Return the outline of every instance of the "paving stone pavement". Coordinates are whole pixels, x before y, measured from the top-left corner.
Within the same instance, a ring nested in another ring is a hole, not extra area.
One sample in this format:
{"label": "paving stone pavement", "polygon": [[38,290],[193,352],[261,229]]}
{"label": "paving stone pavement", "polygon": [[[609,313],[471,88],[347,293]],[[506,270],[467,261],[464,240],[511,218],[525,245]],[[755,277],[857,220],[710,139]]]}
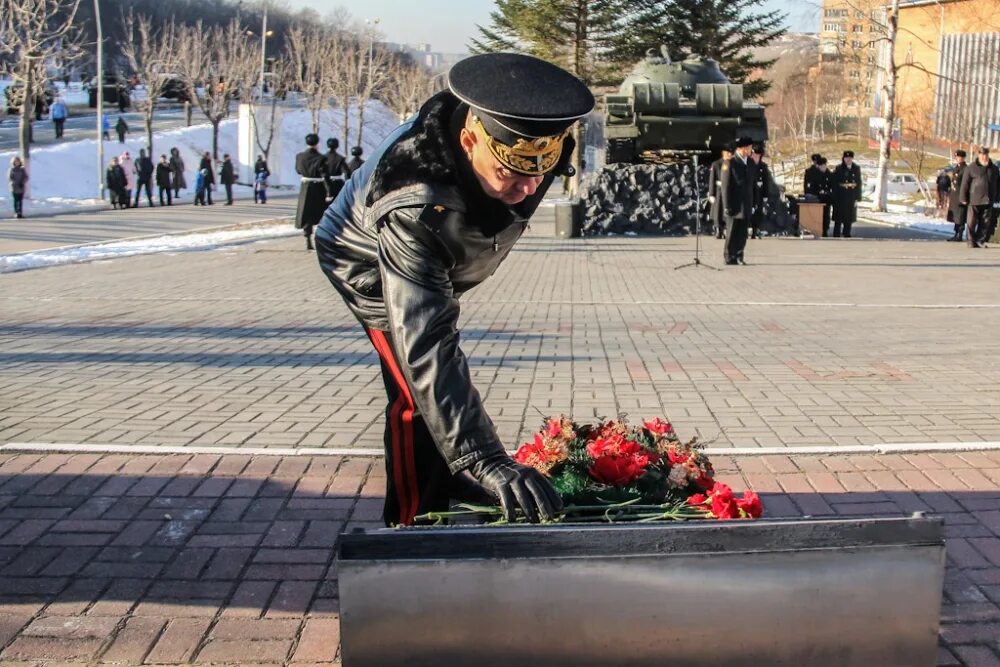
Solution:
{"label": "paving stone pavement", "polygon": [[[771,239],[749,241],[749,267],[674,269],[693,257],[693,239],[649,238],[555,239],[548,208],[493,278],[463,298],[462,339],[477,384],[502,438],[512,447],[533,433],[542,414],[670,416],[683,436],[696,435],[721,447],[812,446],[1000,440],[1000,375],[990,341],[1000,322],[995,280],[1000,249],[973,250],[940,241],[815,240]],[[380,448],[383,396],[376,358],[359,329],[297,237],[216,250],[137,257],[1,275],[0,289],[0,442],[109,443],[139,445]],[[722,242],[708,239],[704,260],[718,263]]]}
{"label": "paving stone pavement", "polygon": [[[192,455],[0,454],[0,665],[138,665],[143,664],[338,665],[339,614],[334,551],[339,532],[357,527],[378,527],[385,481],[381,460],[367,457],[283,457],[264,455]],[[948,554],[937,665],[1000,666],[1000,452],[939,455],[847,456],[715,456],[718,477],[739,491],[752,487],[762,494],[766,516],[893,516],[920,510],[945,517]]]}

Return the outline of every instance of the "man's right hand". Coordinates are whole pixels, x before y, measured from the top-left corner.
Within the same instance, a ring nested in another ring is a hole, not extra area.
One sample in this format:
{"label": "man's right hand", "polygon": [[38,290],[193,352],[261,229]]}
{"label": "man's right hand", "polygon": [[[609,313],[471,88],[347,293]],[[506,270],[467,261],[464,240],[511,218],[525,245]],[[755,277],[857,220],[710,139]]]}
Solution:
{"label": "man's right hand", "polygon": [[470,474],[499,500],[506,520],[512,523],[515,519],[517,507],[522,510],[530,522],[537,523],[541,519],[552,520],[562,508],[562,501],[548,480],[536,469],[519,464],[504,454],[496,454],[473,464],[469,469]]}

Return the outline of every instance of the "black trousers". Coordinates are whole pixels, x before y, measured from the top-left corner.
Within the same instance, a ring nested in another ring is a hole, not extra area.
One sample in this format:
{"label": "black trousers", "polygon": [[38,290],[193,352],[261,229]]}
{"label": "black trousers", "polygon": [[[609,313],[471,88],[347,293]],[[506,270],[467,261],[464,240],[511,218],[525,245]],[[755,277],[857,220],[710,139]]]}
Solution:
{"label": "black trousers", "polygon": [[14,212],[17,217],[23,215],[23,193],[12,193]]}
{"label": "black trousers", "polygon": [[842,220],[837,218],[836,213],[834,210],[833,233],[833,237],[840,237],[851,238],[851,228],[854,221],[850,220]]}
{"label": "black trousers", "polygon": [[724,259],[728,265],[743,260],[745,247],[747,242],[748,234],[748,221],[743,218],[727,218],[728,230],[724,253]]}
{"label": "black trousers", "polygon": [[224,184],[227,198],[227,203],[232,205],[233,201],[233,191],[231,182]]}
{"label": "black trousers", "polygon": [[386,476],[386,494],[383,517],[387,526],[412,524],[416,516],[433,511],[444,511],[448,510],[452,476],[414,402],[386,332],[373,329],[365,329],[379,357],[388,401],[385,413],[386,426],[384,437]]}
{"label": "black trousers", "polygon": [[55,128],[55,137],[59,138],[63,137],[64,131],[65,119],[54,119],[53,121]]}
{"label": "black trousers", "polygon": [[134,206],[138,207],[143,189],[145,189],[147,199],[150,207],[154,206],[151,190],[151,184],[149,180],[143,181],[138,179],[135,194],[135,201]]}
{"label": "black trousers", "polygon": [[172,197],[171,188],[169,187],[158,186],[158,192],[160,204],[162,207],[164,204],[164,193],[166,196],[166,205],[172,205]]}
{"label": "black trousers", "polygon": [[986,205],[971,205],[969,209],[967,231],[967,242],[971,245],[978,243],[983,243],[987,240],[987,236],[989,232],[992,215],[992,206],[988,204]]}

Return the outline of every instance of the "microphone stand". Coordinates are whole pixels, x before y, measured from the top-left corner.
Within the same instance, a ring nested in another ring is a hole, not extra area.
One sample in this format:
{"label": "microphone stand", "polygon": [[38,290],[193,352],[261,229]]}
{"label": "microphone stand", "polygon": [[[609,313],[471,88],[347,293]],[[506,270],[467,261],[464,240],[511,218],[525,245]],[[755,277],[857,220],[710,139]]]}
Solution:
{"label": "microphone stand", "polygon": [[696,199],[696,217],[695,234],[696,238],[695,253],[694,257],[692,261],[675,267],[676,270],[694,266],[699,267],[703,266],[713,270],[720,270],[719,268],[703,263],[700,258],[701,219],[702,219],[699,178],[698,177],[699,158],[698,153],[694,153],[693,157],[694,163],[694,176]]}

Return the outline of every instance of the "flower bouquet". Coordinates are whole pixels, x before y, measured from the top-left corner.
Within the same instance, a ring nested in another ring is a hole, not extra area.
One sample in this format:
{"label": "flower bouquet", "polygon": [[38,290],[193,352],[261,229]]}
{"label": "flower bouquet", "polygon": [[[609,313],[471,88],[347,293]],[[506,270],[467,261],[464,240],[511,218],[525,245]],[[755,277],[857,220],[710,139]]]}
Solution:
{"label": "flower bouquet", "polygon": [[[567,522],[659,521],[664,520],[758,518],[762,512],[761,501],[755,492],[748,491],[738,498],[729,486],[715,480],[712,464],[695,439],[682,444],[670,423],[657,418],[645,421],[640,427],[630,426],[624,418],[593,424],[579,424],[564,416],[547,419],[532,441],[521,445],[513,456],[517,462],[535,468],[548,478],[563,501],[564,508],[557,520]],[[434,522],[467,517],[502,523],[501,510],[497,507],[463,504],[455,511],[430,513],[417,519]]]}

